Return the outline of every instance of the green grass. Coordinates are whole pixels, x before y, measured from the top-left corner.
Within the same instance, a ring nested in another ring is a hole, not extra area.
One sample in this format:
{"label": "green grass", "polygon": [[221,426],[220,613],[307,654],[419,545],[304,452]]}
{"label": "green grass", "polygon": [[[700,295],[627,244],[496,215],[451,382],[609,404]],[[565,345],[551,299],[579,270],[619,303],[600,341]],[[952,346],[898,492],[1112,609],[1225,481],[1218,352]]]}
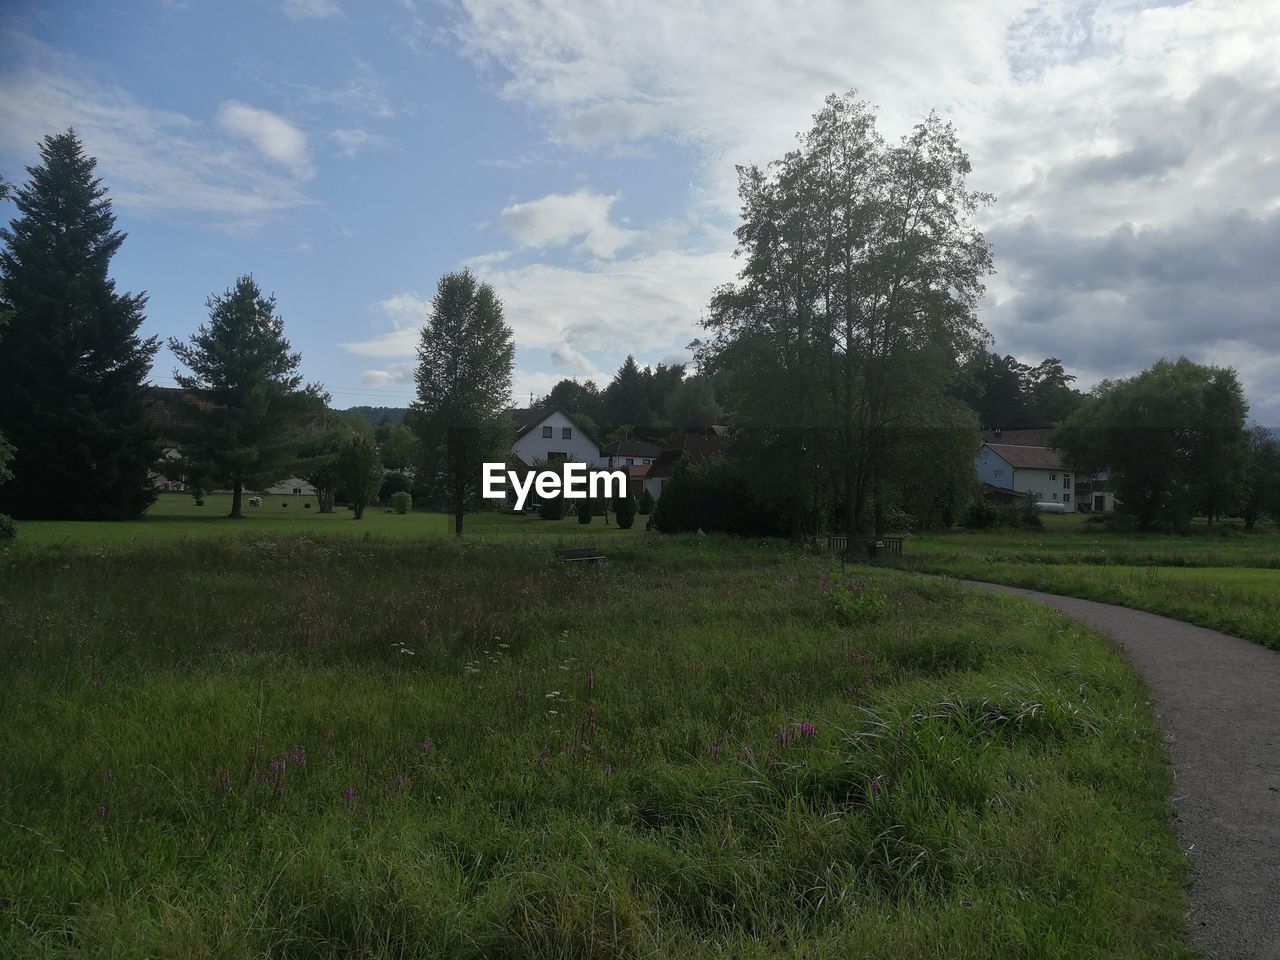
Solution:
{"label": "green grass", "polygon": [[1009,531],[926,534],[910,538],[896,565],[904,569],[1007,584],[1142,609],[1222,631],[1280,649],[1280,536],[1273,532],[1246,533],[1229,525],[1212,532],[1202,527],[1191,536],[1121,534],[1108,532],[1077,517],[1052,517],[1043,531]]}
{"label": "green grass", "polygon": [[[288,496],[263,497],[263,507],[243,506],[244,518],[228,520],[231,502],[230,494],[207,495],[204,507],[197,507],[187,494],[162,494],[141,520],[112,522],[56,521],[27,521],[19,523],[18,547],[58,544],[106,547],[131,547],[148,542],[171,542],[182,538],[244,535],[282,536],[298,534],[417,539],[453,535],[453,515],[418,510],[402,516],[382,507],[370,507],[358,522],[345,507],[324,515],[317,513],[313,498]],[[545,521],[533,516],[487,512],[466,515],[465,534],[472,539],[507,538],[542,538],[553,536],[612,538],[642,532],[647,517],[638,516],[630,532],[619,529],[612,514],[606,527],[603,517],[594,517],[590,525],[579,525],[572,514],[559,521]]]}
{"label": "green grass", "polygon": [[0,552],[0,657],[0,955],[40,957],[688,957],[1117,958],[1185,957],[1185,863],[1169,819],[1169,771],[1143,690],[1129,665],[1104,639],[1049,611],[887,569],[854,574],[776,543],[632,534],[611,542],[607,565],[587,569],[555,564],[538,538],[468,542],[335,537],[191,538],[119,551],[60,547]]}

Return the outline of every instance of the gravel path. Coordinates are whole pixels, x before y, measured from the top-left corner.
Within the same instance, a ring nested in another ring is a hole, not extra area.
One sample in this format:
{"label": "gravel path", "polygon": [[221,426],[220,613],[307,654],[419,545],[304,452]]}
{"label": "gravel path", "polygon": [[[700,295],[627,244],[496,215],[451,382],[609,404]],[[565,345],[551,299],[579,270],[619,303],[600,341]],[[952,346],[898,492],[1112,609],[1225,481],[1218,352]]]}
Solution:
{"label": "gravel path", "polygon": [[1193,871],[1191,923],[1194,943],[1214,960],[1280,960],[1280,653],[1251,642],[1161,616],[1102,603],[993,584],[970,582],[973,587],[1041,602],[1111,636],[1130,657],[1146,681],[1160,724],[1168,738],[1175,778],[1174,803],[1179,833],[1189,853]]}

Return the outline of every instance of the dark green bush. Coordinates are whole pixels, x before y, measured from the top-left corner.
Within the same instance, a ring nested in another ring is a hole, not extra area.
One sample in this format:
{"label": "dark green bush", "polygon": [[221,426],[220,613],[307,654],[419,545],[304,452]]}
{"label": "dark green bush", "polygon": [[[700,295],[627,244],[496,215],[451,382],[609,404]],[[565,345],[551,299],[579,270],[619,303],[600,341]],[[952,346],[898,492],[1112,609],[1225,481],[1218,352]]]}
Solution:
{"label": "dark green bush", "polygon": [[780,534],[786,531],[778,504],[761,498],[752,490],[741,462],[722,453],[701,459],[682,458],[676,462],[672,478],[665,483],[651,518],[653,527],[663,533],[696,532],[723,532],[740,536],[763,536]]}
{"label": "dark green bush", "polygon": [[994,504],[985,500],[980,499],[974,501],[969,507],[965,516],[964,525],[971,529],[987,529],[996,527],[1000,524],[1001,516],[999,508]]}
{"label": "dark green bush", "polygon": [[559,520],[563,518],[564,514],[564,499],[558,496],[551,498],[546,498],[541,501],[538,507],[538,515],[541,519],[548,520]]}
{"label": "dark green bush", "polygon": [[629,494],[615,500],[615,515],[618,526],[622,529],[628,529],[632,527],[636,513],[636,502]]}
{"label": "dark green bush", "polygon": [[403,491],[408,493],[412,488],[412,483],[404,473],[392,471],[386,474],[378,491],[378,499],[384,503],[391,503],[391,499],[395,494]]}
{"label": "dark green bush", "polygon": [[17,528],[15,522],[8,515],[0,513],[0,541],[11,540],[16,538],[17,534]]}
{"label": "dark green bush", "polygon": [[576,510],[578,523],[583,525],[591,523],[593,510],[593,501],[589,498],[583,498],[577,501]]}
{"label": "dark green bush", "polygon": [[391,495],[388,502],[393,510],[398,514],[405,514],[409,513],[413,505],[412,496],[408,490],[398,490]]}
{"label": "dark green bush", "polygon": [[648,516],[652,513],[655,506],[655,502],[653,497],[649,490],[643,489],[637,505],[637,510],[640,515]]}

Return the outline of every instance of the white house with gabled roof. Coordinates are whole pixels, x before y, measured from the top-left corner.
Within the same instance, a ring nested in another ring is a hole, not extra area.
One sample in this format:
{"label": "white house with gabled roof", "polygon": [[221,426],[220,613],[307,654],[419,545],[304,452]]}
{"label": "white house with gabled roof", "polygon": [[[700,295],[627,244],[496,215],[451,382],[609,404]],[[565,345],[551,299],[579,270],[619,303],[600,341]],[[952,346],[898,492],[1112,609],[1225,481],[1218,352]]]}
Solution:
{"label": "white house with gabled roof", "polygon": [[558,407],[515,409],[512,414],[516,429],[511,448],[511,454],[528,467],[540,462],[558,460],[576,462],[598,467],[608,466],[608,460],[602,453],[600,444],[570,415]]}

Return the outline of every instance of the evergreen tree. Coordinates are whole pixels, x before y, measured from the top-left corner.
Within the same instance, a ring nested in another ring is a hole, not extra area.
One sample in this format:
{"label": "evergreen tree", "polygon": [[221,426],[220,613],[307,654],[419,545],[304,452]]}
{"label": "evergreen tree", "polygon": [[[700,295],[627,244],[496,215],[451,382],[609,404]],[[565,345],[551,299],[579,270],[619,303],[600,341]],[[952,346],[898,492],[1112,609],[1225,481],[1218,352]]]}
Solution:
{"label": "evergreen tree", "polygon": [[451,501],[455,518],[455,535],[462,537],[465,511],[479,495],[483,462],[503,460],[510,447],[512,428],[505,409],[509,406],[514,348],[511,329],[504,321],[501,301],[489,285],[478,280],[468,269],[441,277],[418,348],[419,363],[415,375],[418,397],[411,424],[421,440],[423,458],[433,473],[431,480]]}
{"label": "evergreen tree", "polygon": [[189,394],[184,404],[192,426],[180,441],[180,452],[189,477],[207,481],[202,485],[229,488],[233,494],[230,518],[242,517],[242,490],[265,488],[303,467],[301,451],[308,440],[301,427],[322,415],[325,398],[319,386],[303,387],[299,368],[302,356],[290,350],[273,296],[264,296],[250,275],[239,278],[233,288],[206,301],[211,316],[186,343],[172,338],[167,346],[190,371],[189,375],[175,370],[174,378]]}
{"label": "evergreen tree", "polygon": [[110,261],[126,238],[116,227],[106,190],[94,175],[96,161],[85,154],[76,133],[69,131],[43,139],[40,163],[28,168],[29,183],[13,192],[19,215],[0,235],[3,308],[11,313],[0,354],[0,422],[16,450],[12,481],[0,489],[0,509],[30,518],[119,519],[140,516],[156,497],[148,475],[159,453],[146,416],[146,378],[157,347],[157,339],[140,337],[146,295],[118,293],[109,274]]}

